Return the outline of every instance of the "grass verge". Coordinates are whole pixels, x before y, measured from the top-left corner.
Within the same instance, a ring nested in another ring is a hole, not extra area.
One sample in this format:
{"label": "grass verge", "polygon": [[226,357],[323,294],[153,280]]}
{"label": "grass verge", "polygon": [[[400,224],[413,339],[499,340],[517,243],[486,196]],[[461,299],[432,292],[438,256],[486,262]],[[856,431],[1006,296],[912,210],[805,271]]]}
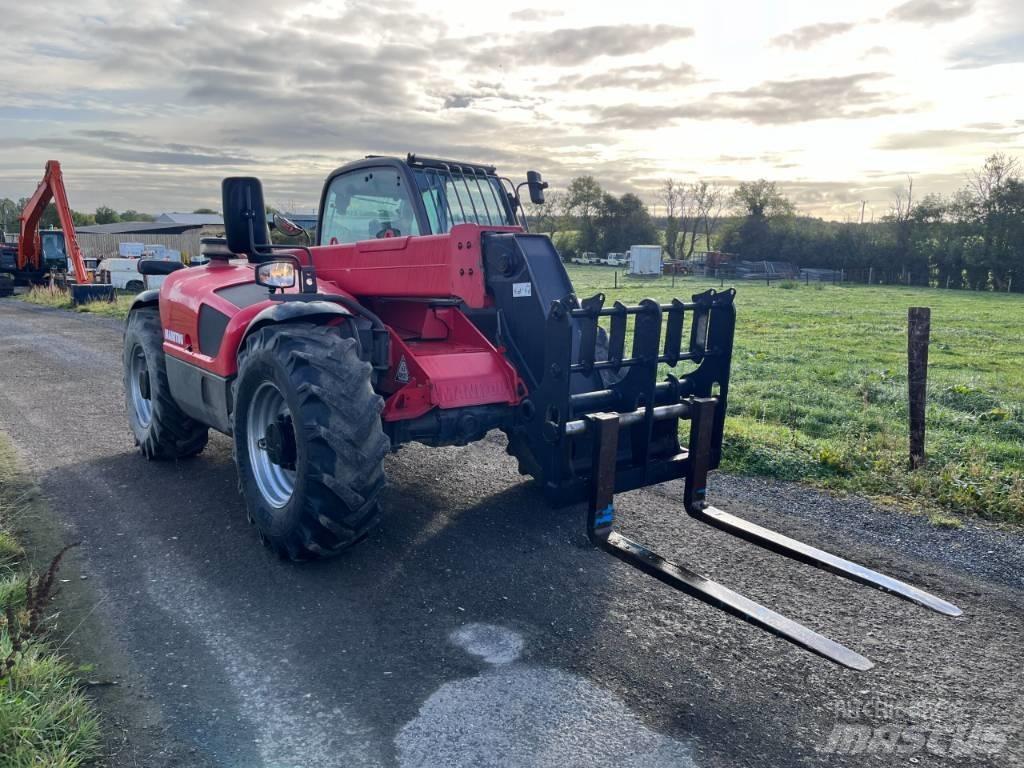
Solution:
{"label": "grass verge", "polygon": [[[1024,322],[1024,296],[919,288],[803,284],[793,281],[771,284],[738,281],[736,334],[723,465],[723,470],[806,482],[834,490],[856,492],[922,511],[937,525],[953,526],[951,515],[973,514],[998,521],[1024,523],[1024,366],[1020,365]],[[906,346],[907,307],[928,306],[932,308],[927,417],[927,467],[913,472],[908,469]],[[687,297],[720,284],[713,280],[682,278],[628,279],[606,267],[571,266],[568,271],[581,298],[598,292],[630,304],[648,296],[664,302],[674,296]]]}
{"label": "grass verge", "polygon": [[117,318],[124,318],[127,314],[135,294],[116,294],[114,302],[96,301],[74,306],[69,292],[60,288],[47,286],[34,286],[27,292],[16,297],[29,303],[56,308],[65,309]]}
{"label": "grass verge", "polygon": [[55,568],[38,576],[29,572],[23,551],[12,532],[16,519],[36,503],[34,487],[19,470],[14,452],[4,436],[0,432],[0,765],[4,768],[24,768],[44,766],[51,768],[72,768],[88,764],[99,756],[101,742],[98,720],[92,705],[82,692],[72,666],[55,652],[47,637],[49,625],[44,613],[54,580]]}

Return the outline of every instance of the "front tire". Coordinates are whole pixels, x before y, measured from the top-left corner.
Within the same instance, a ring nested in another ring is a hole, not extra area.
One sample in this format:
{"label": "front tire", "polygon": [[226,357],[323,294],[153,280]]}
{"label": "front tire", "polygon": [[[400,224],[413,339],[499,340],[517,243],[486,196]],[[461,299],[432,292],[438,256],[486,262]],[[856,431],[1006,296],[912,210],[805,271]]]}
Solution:
{"label": "front tire", "polygon": [[384,402],[372,389],[370,364],[360,359],[357,339],[344,336],[341,328],[302,323],[260,328],[249,337],[239,354],[239,371],[233,391],[235,457],[248,514],[265,544],[280,556],[295,561],[335,555],[364,538],[380,519],[379,496],[385,485],[383,461],[390,448],[379,418]]}
{"label": "front tire", "polygon": [[208,440],[208,428],[181,411],[171,395],[166,372],[159,312],[156,307],[145,307],[131,311],[126,324],[123,353],[123,378],[128,421],[136,443],[142,455],[151,460],[174,460],[196,455],[204,449]]}

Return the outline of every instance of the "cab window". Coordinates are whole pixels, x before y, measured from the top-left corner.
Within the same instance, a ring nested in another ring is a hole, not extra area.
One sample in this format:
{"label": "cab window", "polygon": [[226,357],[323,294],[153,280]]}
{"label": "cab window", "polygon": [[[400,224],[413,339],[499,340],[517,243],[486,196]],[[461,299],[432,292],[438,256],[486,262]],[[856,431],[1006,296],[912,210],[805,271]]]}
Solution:
{"label": "cab window", "polygon": [[402,174],[393,168],[378,167],[355,170],[338,176],[331,183],[326,198],[320,237],[321,244],[343,244],[378,238],[416,235],[420,233],[409,191]]}
{"label": "cab window", "polygon": [[470,223],[482,225],[506,225],[515,223],[514,218],[510,218],[505,194],[500,182],[495,176],[466,174],[459,172],[442,172],[431,168],[413,170],[432,233],[447,233],[455,224]]}

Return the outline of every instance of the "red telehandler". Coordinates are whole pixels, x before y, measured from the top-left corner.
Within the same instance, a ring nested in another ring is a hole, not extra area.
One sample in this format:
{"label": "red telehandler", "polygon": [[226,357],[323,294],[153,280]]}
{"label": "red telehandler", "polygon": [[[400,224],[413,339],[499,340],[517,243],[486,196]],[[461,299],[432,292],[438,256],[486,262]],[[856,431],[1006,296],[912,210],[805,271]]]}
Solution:
{"label": "red telehandler", "polygon": [[[202,452],[211,427],[231,437],[247,513],[265,543],[283,557],[301,560],[334,554],[360,541],[378,519],[384,455],[402,443],[467,444],[498,428],[508,436],[508,450],[557,506],[588,502],[587,533],[594,545],[667,584],[838,664],[864,671],[870,660],[616,533],[613,494],[679,478],[684,480],[683,508],[690,516],[751,543],[956,617],[960,609],[923,591],[719,510],[706,502],[706,475],[720,463],[735,321],[734,290],[702,292],[687,300],[607,305],[602,294],[580,300],[548,236],[529,233],[518,190],[526,186],[534,203],[542,202],[545,184],[533,170],[519,186],[497,175],[494,167],[408,155],[405,159],[371,156],[333,171],[323,189],[314,246],[271,245],[259,179],[230,177],[221,184],[226,240],[205,243],[209,265],[186,270],[167,262],[143,262],[139,269],[170,272],[161,288],[140,294],[129,311],[124,338],[124,380],[128,418],[141,453],[149,459],[178,459]],[[302,231],[284,219],[277,224],[289,235]],[[680,425],[689,422],[686,445],[680,445]]]}
{"label": "red telehandler", "polygon": [[[113,300],[115,290],[110,285],[93,285],[93,275],[87,270],[77,239],[71,209],[69,205],[59,161],[51,160],[46,163],[43,178],[26,204],[20,217],[20,232],[16,249],[9,249],[0,263],[0,288],[4,294],[12,292],[14,284],[41,284],[52,278],[64,283],[67,279],[70,264],[74,280],[70,286],[73,303],[77,304],[95,300]],[[40,231],[39,224],[47,205],[53,200],[62,230]]]}

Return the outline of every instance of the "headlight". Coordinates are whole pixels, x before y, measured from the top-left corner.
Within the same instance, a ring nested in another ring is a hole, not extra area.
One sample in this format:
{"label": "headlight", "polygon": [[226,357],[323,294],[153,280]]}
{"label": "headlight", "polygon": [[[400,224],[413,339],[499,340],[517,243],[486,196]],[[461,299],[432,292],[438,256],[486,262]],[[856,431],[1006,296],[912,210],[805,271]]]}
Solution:
{"label": "headlight", "polygon": [[294,264],[290,261],[276,260],[260,264],[256,270],[256,283],[269,288],[289,288],[294,286],[296,282],[296,272]]}

